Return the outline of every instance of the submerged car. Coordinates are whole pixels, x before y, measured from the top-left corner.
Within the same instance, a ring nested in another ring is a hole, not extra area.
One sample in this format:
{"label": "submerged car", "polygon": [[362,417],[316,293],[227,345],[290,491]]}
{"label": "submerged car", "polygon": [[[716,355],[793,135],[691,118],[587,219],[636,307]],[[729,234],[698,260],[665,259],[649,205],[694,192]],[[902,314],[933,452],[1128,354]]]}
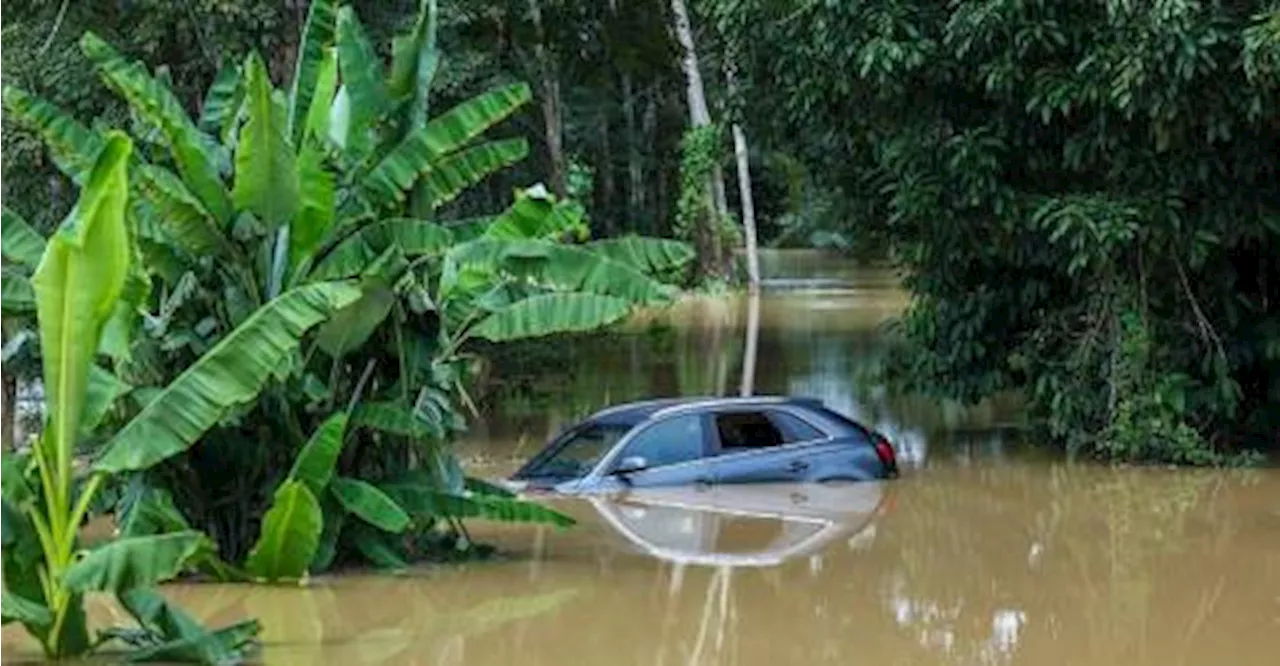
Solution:
{"label": "submerged car", "polygon": [[602,410],[560,434],[513,475],[508,483],[516,490],[577,494],[620,491],[635,488],[702,484],[848,482],[883,479],[897,476],[897,463],[893,446],[883,435],[825,406],[821,400],[789,397],[659,399],[625,404]]}

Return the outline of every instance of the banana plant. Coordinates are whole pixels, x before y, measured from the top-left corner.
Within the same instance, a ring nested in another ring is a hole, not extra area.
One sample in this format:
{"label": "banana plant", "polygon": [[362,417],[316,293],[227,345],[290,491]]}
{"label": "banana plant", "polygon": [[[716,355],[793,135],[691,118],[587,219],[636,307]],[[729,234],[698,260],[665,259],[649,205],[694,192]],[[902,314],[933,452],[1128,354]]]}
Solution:
{"label": "banana plant", "polygon": [[82,432],[93,429],[103,413],[94,407],[91,389],[94,364],[102,334],[123,292],[133,253],[125,212],[127,201],[127,167],[133,144],[124,134],[110,133],[85,176],[77,206],[45,246],[33,233],[22,238],[30,251],[17,258],[27,262],[40,255],[30,282],[38,319],[47,405],[47,424],[29,457],[6,457],[3,462],[3,622],[19,621],[38,640],[49,658],[79,656],[94,647],[86,625],[83,596],[94,591],[111,593],[142,626],[132,634],[147,645],[145,657],[216,662],[240,657],[259,628],[251,621],[210,633],[150,589],[185,570],[189,562],[214,548],[205,536],[196,531],[180,531],[157,536],[121,539],[87,551],[76,547],[80,523],[107,472],[92,471],[87,481],[77,478],[74,461]]}
{"label": "banana plant", "polygon": [[[110,329],[121,332],[107,348],[116,374],[134,388],[114,411],[147,419],[126,425],[104,448],[95,467],[106,473],[138,472],[145,477],[120,513],[155,514],[161,497],[179,511],[181,520],[138,522],[178,529],[187,523],[210,532],[227,558],[263,580],[298,577],[298,565],[272,562],[266,542],[275,525],[291,526],[319,504],[321,539],[308,569],[317,571],[347,553],[355,559],[398,566],[410,538],[351,508],[366,486],[340,482],[315,489],[286,472],[327,417],[344,409],[350,419],[335,469],[341,477],[383,490],[410,516],[415,539],[429,532],[463,533],[461,517],[565,523],[563,516],[490,492],[464,476],[448,444],[462,428],[472,340],[500,341],[608,326],[638,306],[664,303],[673,292],[656,276],[686,265],[693,254],[686,246],[650,239],[588,243],[582,207],[535,187],[519,192],[510,208],[494,217],[448,222],[438,219],[438,210],[480,180],[528,155],[524,139],[479,140],[484,133],[529,102],[529,86],[519,83],[492,90],[439,114],[429,113],[428,95],[437,63],[434,0],[424,0],[417,22],[393,44],[390,67],[384,69],[353,10],[329,0],[311,2],[293,80],[277,91],[257,54],[221,71],[193,120],[164,82],[90,33],[81,40],[82,50],[155,140],[132,156],[131,214],[143,270],[132,279]],[[79,183],[105,142],[101,135],[34,96],[7,88],[3,99],[13,118],[38,129],[60,169]],[[213,373],[174,377],[172,369],[208,355],[235,355],[260,339],[268,344],[255,359],[237,355]],[[290,317],[285,331],[260,330],[264,308]]]}

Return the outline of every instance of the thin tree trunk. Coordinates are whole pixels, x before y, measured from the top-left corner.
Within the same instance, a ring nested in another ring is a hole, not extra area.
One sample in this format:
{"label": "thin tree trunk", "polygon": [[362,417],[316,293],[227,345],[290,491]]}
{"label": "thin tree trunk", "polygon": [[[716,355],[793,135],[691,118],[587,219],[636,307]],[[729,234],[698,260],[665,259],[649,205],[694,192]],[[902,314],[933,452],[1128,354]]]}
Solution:
{"label": "thin tree trunk", "polygon": [[643,209],[645,197],[643,171],[639,138],[637,134],[637,128],[633,84],[629,73],[623,72],[622,77],[623,111],[628,151],[628,199],[630,207],[629,216],[636,216]]}
{"label": "thin tree trunk", "polygon": [[561,126],[561,103],[560,86],[554,55],[546,48],[546,35],[539,0],[528,0],[536,35],[535,56],[538,65],[541,82],[540,100],[544,122],[548,154],[551,165],[551,186],[556,195],[562,197],[567,194],[567,166],[563,146]]}
{"label": "thin tree trunk", "polygon": [[755,376],[758,352],[758,345],[760,318],[760,294],[758,289],[752,288],[747,295],[748,301],[747,320],[746,324],[740,392],[742,396],[753,396],[755,385]]}
{"label": "thin tree trunk", "polygon": [[616,212],[614,205],[616,189],[612,166],[608,116],[602,104],[598,112],[598,122],[600,142],[600,155],[597,165],[597,170],[600,180],[600,190],[598,211],[603,217],[603,225],[606,235],[611,236],[617,235]]}
{"label": "thin tree trunk", "polygon": [[[622,110],[625,132],[625,139],[628,156],[627,169],[627,186],[628,219],[635,219],[644,208],[645,200],[640,142],[637,133],[637,124],[634,88],[630,71],[620,72],[622,100]],[[614,20],[618,20],[618,0],[609,0],[610,9]]]}
{"label": "thin tree trunk", "polygon": [[[650,208],[654,214],[647,232],[654,235],[666,235],[669,227],[667,218],[666,197],[666,187],[669,176],[661,170],[661,153],[657,153],[659,158],[654,161],[653,178],[654,188],[652,194],[652,204]],[[641,128],[641,134],[648,145],[657,147],[658,139],[658,131],[657,110],[658,102],[662,95],[661,87],[657,87],[646,99]]]}
{"label": "thin tree trunk", "polygon": [[[678,40],[684,52],[682,64],[686,78],[689,113],[692,126],[697,128],[712,124],[707,104],[704,85],[700,72],[690,19],[684,0],[671,0]],[[706,240],[708,256],[700,257],[699,262],[703,268],[703,275],[719,273],[723,268],[723,258],[720,239],[719,225],[727,208],[722,171],[717,164],[709,178],[709,212],[702,231]]]}
{"label": "thin tree trunk", "polygon": [[[733,138],[739,186],[741,209],[749,287],[753,292],[759,288],[760,280],[759,260],[757,245],[757,234],[749,162],[749,154],[746,135],[740,123],[734,122],[731,128]],[[728,86],[731,96],[736,90],[736,79],[733,65],[726,62],[725,71]]]}

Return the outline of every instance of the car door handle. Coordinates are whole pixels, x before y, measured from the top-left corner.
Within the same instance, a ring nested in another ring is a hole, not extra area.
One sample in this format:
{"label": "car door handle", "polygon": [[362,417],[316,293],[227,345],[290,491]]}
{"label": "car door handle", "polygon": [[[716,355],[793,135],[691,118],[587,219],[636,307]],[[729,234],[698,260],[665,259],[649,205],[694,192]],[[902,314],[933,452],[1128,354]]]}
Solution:
{"label": "car door handle", "polygon": [[791,462],[788,466],[788,470],[792,472],[803,472],[809,468],[809,463],[800,460],[796,460]]}

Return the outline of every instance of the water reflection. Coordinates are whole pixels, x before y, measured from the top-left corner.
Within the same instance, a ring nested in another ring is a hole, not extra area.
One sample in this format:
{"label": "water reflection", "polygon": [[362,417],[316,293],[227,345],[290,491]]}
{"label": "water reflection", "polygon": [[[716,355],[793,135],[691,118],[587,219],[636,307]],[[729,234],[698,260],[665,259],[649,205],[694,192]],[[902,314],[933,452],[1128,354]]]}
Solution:
{"label": "water reflection", "polygon": [[861,483],[857,484],[748,484],[698,488],[657,488],[632,491],[619,495],[587,499],[602,521],[621,538],[626,548],[669,563],[727,568],[776,566],[793,558],[813,555],[833,540],[847,538],[868,527],[881,506],[885,483]]}

